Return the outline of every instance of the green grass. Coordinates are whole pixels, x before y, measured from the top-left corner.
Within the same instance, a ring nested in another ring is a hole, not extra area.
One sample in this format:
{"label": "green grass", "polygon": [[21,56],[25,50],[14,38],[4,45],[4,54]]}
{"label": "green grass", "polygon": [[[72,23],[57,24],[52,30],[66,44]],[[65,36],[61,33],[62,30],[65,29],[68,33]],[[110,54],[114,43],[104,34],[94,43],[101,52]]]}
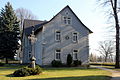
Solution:
{"label": "green grass", "polygon": [[0,67],[0,80],[109,80],[109,77],[108,76],[112,74],[106,71],[97,69],[94,69],[90,68],[92,69],[88,69],[72,68],[49,68],[43,69],[45,70],[41,73],[43,74],[33,76],[21,77],[13,77],[11,74],[17,69],[21,67],[21,66],[16,67],[14,66],[9,66],[5,67]]}

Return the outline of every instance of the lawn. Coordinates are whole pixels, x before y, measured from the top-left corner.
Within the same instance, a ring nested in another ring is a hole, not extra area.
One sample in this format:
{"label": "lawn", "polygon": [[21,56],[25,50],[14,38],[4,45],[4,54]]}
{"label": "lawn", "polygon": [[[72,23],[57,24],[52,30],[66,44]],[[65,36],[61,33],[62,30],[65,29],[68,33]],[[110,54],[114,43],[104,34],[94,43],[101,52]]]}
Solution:
{"label": "lawn", "polygon": [[16,67],[11,66],[7,66],[5,67],[0,67],[0,80],[109,80],[109,75],[111,75],[109,72],[97,69],[91,69],[93,68],[88,69],[74,68],[48,68],[44,69],[43,73],[39,75],[32,76],[22,77],[14,77],[11,75],[9,74],[12,74],[16,69],[20,68],[20,66]]}

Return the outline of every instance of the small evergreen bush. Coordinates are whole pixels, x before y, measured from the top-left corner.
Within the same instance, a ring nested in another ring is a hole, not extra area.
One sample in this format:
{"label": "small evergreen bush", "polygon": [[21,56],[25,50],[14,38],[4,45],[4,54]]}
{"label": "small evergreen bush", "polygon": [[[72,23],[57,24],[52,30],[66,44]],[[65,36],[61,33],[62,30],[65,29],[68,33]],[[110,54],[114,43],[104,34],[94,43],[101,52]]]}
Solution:
{"label": "small evergreen bush", "polygon": [[74,60],[73,62],[74,66],[78,66],[79,65],[79,61],[78,60]]}
{"label": "small evergreen bush", "polygon": [[82,63],[80,59],[79,61],[79,65],[83,64]]}
{"label": "small evergreen bush", "polygon": [[37,75],[41,73],[42,73],[42,68],[38,66],[37,65],[34,71],[34,74]]}
{"label": "small evergreen bush", "polygon": [[61,67],[62,65],[61,61],[59,61],[53,60],[51,63],[52,67]]}
{"label": "small evergreen bush", "polygon": [[72,58],[71,54],[68,54],[67,57],[67,65],[70,66],[71,66],[72,62]]}
{"label": "small evergreen bush", "polygon": [[38,66],[36,66],[35,69],[27,67],[25,67],[21,69],[16,70],[13,74],[15,77],[22,77],[32,75],[37,75],[41,73],[42,73],[42,68],[41,68]]}
{"label": "small evergreen bush", "polygon": [[0,61],[0,66],[4,66],[6,64],[1,62]]}
{"label": "small evergreen bush", "polygon": [[16,70],[13,74],[15,77],[20,77],[29,76],[30,75],[28,71],[24,68]]}
{"label": "small evergreen bush", "polygon": [[35,69],[27,67],[24,68],[28,71],[30,75],[37,75],[41,73],[42,73],[42,68],[41,68],[38,66],[36,66]]}

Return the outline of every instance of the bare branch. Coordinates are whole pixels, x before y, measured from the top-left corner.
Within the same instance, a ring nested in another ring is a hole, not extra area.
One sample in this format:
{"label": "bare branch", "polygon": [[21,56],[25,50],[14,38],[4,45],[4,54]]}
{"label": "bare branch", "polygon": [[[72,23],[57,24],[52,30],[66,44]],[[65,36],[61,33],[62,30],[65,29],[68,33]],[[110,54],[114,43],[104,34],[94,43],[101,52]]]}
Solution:
{"label": "bare branch", "polygon": [[97,50],[103,57],[104,55],[105,61],[106,62],[109,56],[110,54],[111,56],[113,52],[114,54],[115,49],[114,51],[115,47],[114,49],[114,42],[112,41],[101,41],[103,42],[99,42],[99,49]]}
{"label": "bare branch", "polygon": [[[116,31],[115,39],[116,38],[116,60],[115,59],[116,63],[115,63],[115,68],[119,68],[120,67],[119,60],[120,57],[119,57],[119,49],[120,49],[119,47],[119,30],[120,30],[120,28],[119,27],[120,25],[119,22],[120,22],[120,17],[118,13],[119,12],[119,8],[120,8],[120,0],[97,0],[97,1],[102,1],[105,4],[105,6],[107,6],[106,8],[108,9],[108,7],[109,7],[110,11],[112,11],[112,13],[110,12],[110,16],[112,14],[114,19],[112,21],[113,24],[114,24],[114,27]],[[107,6],[108,4],[109,6]],[[110,3],[110,5],[109,4]]]}
{"label": "bare branch", "polygon": [[113,0],[110,0],[111,5],[112,9],[114,9]]}
{"label": "bare branch", "polygon": [[17,8],[19,9],[15,9],[17,10],[15,11],[17,16],[20,21],[21,29],[23,27],[23,23],[24,19],[36,19],[37,18],[31,11],[24,8]]}

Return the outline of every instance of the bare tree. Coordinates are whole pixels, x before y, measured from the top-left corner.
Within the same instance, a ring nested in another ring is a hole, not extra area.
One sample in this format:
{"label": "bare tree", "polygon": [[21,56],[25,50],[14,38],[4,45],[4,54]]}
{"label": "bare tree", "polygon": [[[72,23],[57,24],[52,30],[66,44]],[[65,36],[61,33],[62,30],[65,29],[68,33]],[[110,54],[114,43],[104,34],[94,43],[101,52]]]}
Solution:
{"label": "bare tree", "polygon": [[108,59],[112,58],[113,53],[115,52],[114,43],[113,41],[101,41],[103,42],[99,42],[99,49],[96,51],[99,51],[100,55],[101,53],[103,57],[105,62],[109,61],[107,60],[111,61]]}
{"label": "bare tree", "polygon": [[23,8],[17,8],[19,9],[15,9],[17,10],[15,11],[17,16],[20,21],[20,26],[22,31],[23,26],[23,23],[24,19],[36,19],[37,18],[30,10]]}
{"label": "bare tree", "polygon": [[[20,27],[21,35],[22,36],[24,36],[23,35],[22,33],[23,29],[23,25],[24,19],[36,19],[37,18],[30,10],[23,8],[19,8],[15,10],[16,15],[20,21]],[[18,54],[20,55],[22,55],[22,51],[23,47],[22,49],[23,45],[23,41],[21,44],[21,53]],[[20,63],[21,61],[21,56],[20,57]],[[22,38],[21,36],[21,38],[21,42],[22,40]]]}
{"label": "bare tree", "polygon": [[[114,26],[116,30],[116,57],[115,68],[119,68],[120,67],[119,62],[119,17],[118,13],[120,10],[120,0],[99,0],[97,1],[102,2],[103,5],[107,5],[106,8],[107,6],[107,10],[109,6],[109,10],[110,16],[112,15],[114,19],[113,24],[115,24],[115,26]],[[104,7],[105,7],[105,6],[104,6]]]}

